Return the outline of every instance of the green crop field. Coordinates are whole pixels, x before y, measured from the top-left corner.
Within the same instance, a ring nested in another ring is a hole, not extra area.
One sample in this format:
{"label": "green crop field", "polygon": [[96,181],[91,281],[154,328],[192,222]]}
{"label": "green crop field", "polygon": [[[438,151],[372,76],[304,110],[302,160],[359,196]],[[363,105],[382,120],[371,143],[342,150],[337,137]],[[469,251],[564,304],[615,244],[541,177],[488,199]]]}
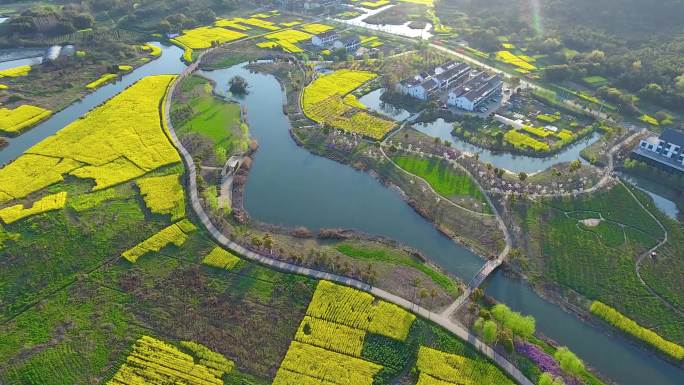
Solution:
{"label": "green crop field", "polygon": [[[524,267],[537,279],[554,282],[560,286],[570,288],[593,300],[599,300],[614,307],[640,324],[650,328],[667,339],[681,343],[684,339],[684,332],[680,325],[684,320],[676,316],[641,284],[635,273],[635,259],[662,238],[663,233],[654,221],[637,203],[621,184],[608,191],[581,198],[548,200],[541,202],[518,200],[512,208],[519,219],[520,229],[528,235],[526,252],[530,260]],[[602,217],[607,220],[594,227],[583,225],[579,220]],[[672,289],[661,288],[672,296],[676,296],[676,286]],[[668,277],[669,282],[676,281],[675,272]],[[665,266],[658,266],[659,271]]]}
{"label": "green crop field", "polygon": [[451,168],[443,161],[432,159],[425,159],[412,156],[393,156],[392,160],[401,168],[424,179],[434,188],[436,192],[445,197],[460,196],[467,196],[479,200],[480,202],[487,203],[482,192],[474,181],[465,172]]}

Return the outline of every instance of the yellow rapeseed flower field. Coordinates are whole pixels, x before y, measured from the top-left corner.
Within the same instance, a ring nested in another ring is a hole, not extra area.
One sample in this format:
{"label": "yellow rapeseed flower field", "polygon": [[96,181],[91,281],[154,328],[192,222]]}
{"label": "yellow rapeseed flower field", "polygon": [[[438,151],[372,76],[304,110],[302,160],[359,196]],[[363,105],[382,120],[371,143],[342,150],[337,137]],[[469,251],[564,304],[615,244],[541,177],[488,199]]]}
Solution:
{"label": "yellow rapeseed flower field", "polygon": [[303,96],[303,109],[307,117],[319,123],[326,123],[343,130],[360,134],[378,140],[394,128],[395,122],[380,118],[363,111],[359,111],[349,114],[352,109],[360,109],[359,103],[354,103],[355,99],[350,98],[348,94],[368,81],[378,76],[372,72],[344,69],[326,75],[320,76],[305,88]]}
{"label": "yellow rapeseed flower field", "polygon": [[416,367],[420,374],[419,384],[430,385],[469,384],[490,385],[513,385],[516,383],[511,380],[496,366],[484,358],[476,359],[467,358],[459,355],[442,352],[425,346],[421,346],[418,353],[418,357]]}
{"label": "yellow rapeseed flower field", "polygon": [[185,219],[180,222],[175,223],[163,229],[132,248],[122,253],[122,257],[132,263],[136,262],[138,258],[147,253],[152,251],[157,252],[169,244],[173,244],[179,247],[183,245],[189,236],[187,234],[197,229],[191,222]]}
{"label": "yellow rapeseed flower field", "polygon": [[306,316],[301,323],[295,336],[295,340],[339,353],[340,353],[360,358],[366,333],[362,330],[346,326],[341,324],[312,317]]}
{"label": "yellow rapeseed flower field", "polygon": [[230,252],[218,246],[216,246],[211,252],[204,257],[202,263],[206,265],[222,269],[229,270],[233,269],[240,260],[241,259]]}
{"label": "yellow rapeseed flower field", "polygon": [[217,376],[218,372],[194,361],[193,357],[181,351],[172,345],[148,336],[143,336],[138,340],[124,363],[106,385],[155,385],[174,384],[197,385],[224,385],[221,376]]}
{"label": "yellow rapeseed flower field", "polygon": [[31,66],[29,65],[23,65],[25,66],[20,66],[3,70],[0,70],[0,78],[5,77],[12,77],[27,76],[31,70]]}
{"label": "yellow rapeseed flower field", "polygon": [[246,34],[218,27],[199,27],[197,28],[183,31],[183,34],[171,40],[173,42],[181,43],[181,48],[200,49],[206,49],[211,47],[213,42],[216,42],[220,44],[240,39],[246,37]]}
{"label": "yellow rapeseed flower field", "polygon": [[0,108],[0,131],[12,134],[17,134],[52,115],[52,111],[40,107],[29,105],[22,105],[14,109]]}
{"label": "yellow rapeseed flower field", "polygon": [[144,78],[107,102],[31,148],[23,155],[0,170],[0,203],[25,197],[31,193],[63,180],[63,175],[67,173],[84,178],[93,178],[96,183],[96,190],[128,181],[163,166],[180,162],[180,157],[166,136],[161,124],[160,104],[170,83],[176,77],[172,75],[158,75]]}
{"label": "yellow rapeseed flower field", "polygon": [[533,65],[528,62],[523,58],[512,53],[508,51],[500,51],[496,53],[496,57],[499,61],[516,66],[525,71],[533,71],[537,69],[537,67]]}
{"label": "yellow rapeseed flower field", "polygon": [[374,376],[382,369],[380,365],[354,357],[334,352],[293,340],[288,350],[273,383],[274,385],[295,384],[291,376],[298,380],[297,384],[314,383],[318,385],[322,382],[309,382],[306,377],[323,380],[323,383],[365,385],[372,385]]}
{"label": "yellow rapeseed flower field", "polygon": [[319,34],[334,29],[334,27],[329,25],[318,23],[310,23],[312,24],[307,24],[302,26],[301,28],[302,30],[311,34]]}
{"label": "yellow rapeseed flower field", "polygon": [[179,180],[180,174],[172,174],[172,175],[144,178],[136,180],[138,187],[146,205],[152,213],[165,215],[170,213],[172,221],[178,220],[185,217],[185,196],[183,188]]}
{"label": "yellow rapeseed flower field", "polygon": [[307,315],[332,322],[339,323],[354,328],[365,330],[399,340],[405,340],[412,324],[415,319],[414,315],[395,305],[382,301],[378,301],[371,295],[362,291],[332,283],[328,281],[320,281],[307,310]]}
{"label": "yellow rapeseed flower field", "polygon": [[24,154],[8,165],[0,169],[0,204],[16,199],[24,198],[31,193],[38,191],[52,184],[63,181],[63,175],[81,166],[83,163],[70,159],[63,159],[33,154]]}
{"label": "yellow rapeseed flower field", "polygon": [[66,192],[59,192],[59,193],[48,195],[33,203],[33,204],[30,208],[26,208],[21,204],[7,207],[0,210],[0,218],[5,224],[9,224],[27,217],[63,208],[66,202],[67,194]]}

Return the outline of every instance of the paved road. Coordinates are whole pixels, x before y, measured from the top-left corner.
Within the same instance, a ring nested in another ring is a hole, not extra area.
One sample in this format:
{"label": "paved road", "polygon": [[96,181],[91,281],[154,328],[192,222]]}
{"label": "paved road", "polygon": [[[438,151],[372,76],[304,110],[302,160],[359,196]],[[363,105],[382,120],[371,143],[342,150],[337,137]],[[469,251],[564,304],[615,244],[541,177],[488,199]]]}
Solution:
{"label": "paved road", "polygon": [[245,258],[280,271],[302,275],[317,279],[322,279],[338,283],[365,291],[377,297],[400,306],[436,323],[448,330],[460,338],[469,342],[479,351],[491,359],[521,385],[534,385],[517,368],[504,357],[500,355],[461,325],[440,314],[434,313],[417,304],[378,288],[357,280],[288,263],[276,260],[247,249],[229,239],[216,228],[202,206],[199,199],[196,181],[196,168],[192,156],[182,145],[175,133],[169,114],[173,92],[179,81],[197,68],[197,63],[201,62],[201,56],[195,63],[190,66],[177,78],[169,89],[164,107],[164,120],[173,143],[183,158],[188,174],[188,184],[191,206],[202,224],[209,233],[220,245]]}

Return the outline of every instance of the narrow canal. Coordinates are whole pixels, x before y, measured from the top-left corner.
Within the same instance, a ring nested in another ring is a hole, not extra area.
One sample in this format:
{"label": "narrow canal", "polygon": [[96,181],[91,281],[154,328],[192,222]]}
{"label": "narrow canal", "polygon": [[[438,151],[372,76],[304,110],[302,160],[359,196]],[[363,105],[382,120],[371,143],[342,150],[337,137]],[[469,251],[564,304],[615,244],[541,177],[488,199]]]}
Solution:
{"label": "narrow canal", "polygon": [[[292,226],[303,225],[315,230],[324,227],[347,227],[392,238],[418,248],[449,272],[467,280],[483,264],[480,258],[438,233],[431,224],[411,210],[396,192],[388,189],[368,175],[327,159],[314,156],[294,144],[288,134],[289,122],[281,110],[284,98],[277,81],[271,75],[253,74],[238,65],[228,69],[204,73],[217,82],[217,93],[226,94],[229,80],[238,74],[246,78],[250,86],[250,92],[241,102],[248,108],[248,120],[253,136],[260,142],[260,149],[255,159],[245,194],[245,206],[252,216],[264,222]],[[577,352],[587,363],[623,385],[684,385],[684,372],[618,337],[605,334],[540,298],[524,283],[497,274],[490,280],[487,292],[517,310],[536,317],[539,331]],[[11,161],[33,145],[83,115],[91,109],[112,97],[142,77],[157,74],[179,73],[185,67],[179,59],[183,52],[175,47],[163,47],[162,57],[137,69],[117,82],[103,87],[58,113],[45,122],[10,141],[10,145],[0,152],[0,165]]]}

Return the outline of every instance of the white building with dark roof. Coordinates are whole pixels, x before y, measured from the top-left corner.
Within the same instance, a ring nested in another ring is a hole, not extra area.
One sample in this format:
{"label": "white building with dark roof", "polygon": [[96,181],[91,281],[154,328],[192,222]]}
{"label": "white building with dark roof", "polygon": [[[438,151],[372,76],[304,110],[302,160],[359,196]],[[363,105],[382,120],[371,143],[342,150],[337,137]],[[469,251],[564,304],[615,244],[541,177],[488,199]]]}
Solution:
{"label": "white building with dark roof", "polygon": [[503,87],[503,82],[499,74],[489,75],[485,73],[480,73],[471,77],[461,84],[450,91],[448,95],[447,104],[469,111],[474,111],[484,104],[488,98],[499,95]]}
{"label": "white building with dark roof", "polygon": [[652,136],[640,141],[639,145],[632,151],[632,157],[636,159],[641,160],[653,165],[672,171],[684,173],[684,132],[671,129],[665,129],[660,137]]}
{"label": "white building with dark roof", "polygon": [[420,73],[411,78],[403,80],[397,85],[397,90],[403,94],[425,101],[435,94],[442,91],[448,91],[448,104],[457,106],[472,111],[488,98],[501,92],[503,85],[500,75],[492,75],[472,69],[468,64],[454,61],[450,61],[441,65]]}
{"label": "white building with dark roof", "polygon": [[339,38],[339,34],[336,31],[332,30],[317,34],[311,37],[311,41],[312,45],[316,46],[321,48],[330,46]]}

